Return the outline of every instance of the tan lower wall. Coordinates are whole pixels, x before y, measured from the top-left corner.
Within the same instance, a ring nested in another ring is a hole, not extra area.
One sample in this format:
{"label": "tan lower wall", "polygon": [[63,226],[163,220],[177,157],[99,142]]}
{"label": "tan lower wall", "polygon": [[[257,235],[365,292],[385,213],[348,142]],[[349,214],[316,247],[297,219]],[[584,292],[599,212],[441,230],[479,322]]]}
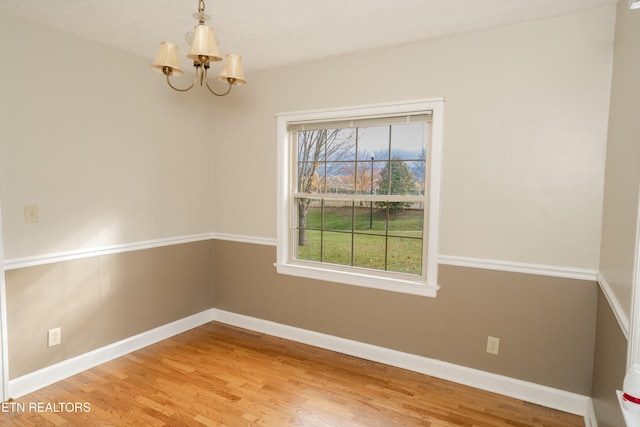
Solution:
{"label": "tan lower wall", "polygon": [[[442,287],[437,298],[420,297],[276,274],[273,264],[276,258],[276,247],[217,240],[214,245],[214,269],[215,307],[220,309],[457,364],[585,395],[591,392],[597,297],[596,282],[440,265],[439,282]],[[486,342],[489,335],[500,338],[500,356],[486,354]]]}
{"label": "tan lower wall", "polygon": [[[7,291],[9,366],[12,379],[213,307],[233,312],[453,363],[586,395],[590,395],[596,325],[597,285],[593,282],[441,265],[439,273],[441,289],[437,298],[420,297],[276,274],[274,266],[276,247],[224,241],[183,244],[6,271]],[[62,326],[62,345],[50,348],[46,345],[47,329]],[[487,335],[501,338],[499,357],[485,351]]]}
{"label": "tan lower wall", "polygon": [[[20,376],[205,310],[213,307],[212,272],[211,267],[212,241],[204,241],[129,252],[7,271],[6,276],[8,341],[10,380]],[[62,345],[47,348],[47,329],[62,327]]]}
{"label": "tan lower wall", "polygon": [[627,341],[604,294],[599,290],[598,297],[596,339],[593,378],[593,387],[591,395],[597,417],[598,427],[616,427],[626,425],[616,396],[616,390],[622,390],[623,381],[625,376],[627,349]]}

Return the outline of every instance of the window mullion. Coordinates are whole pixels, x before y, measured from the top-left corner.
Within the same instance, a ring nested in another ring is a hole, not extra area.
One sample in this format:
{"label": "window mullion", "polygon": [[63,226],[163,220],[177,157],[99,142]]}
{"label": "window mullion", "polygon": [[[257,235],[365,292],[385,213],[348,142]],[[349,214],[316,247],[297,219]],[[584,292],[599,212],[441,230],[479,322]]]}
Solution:
{"label": "window mullion", "polygon": [[351,207],[351,266],[355,266],[355,200],[352,200]]}
{"label": "window mullion", "polygon": [[389,214],[390,206],[387,202],[385,216],[386,214],[385,229],[385,243],[384,270],[388,272],[388,256],[389,224],[390,216]]}
{"label": "window mullion", "polygon": [[[391,188],[392,166],[391,168],[392,148],[392,127],[390,124],[388,135],[388,156],[386,160],[387,164],[387,173],[386,192],[387,196],[392,194]],[[385,268],[386,270],[386,265]]]}
{"label": "window mullion", "polygon": [[320,228],[320,262],[324,262],[324,256],[323,258],[324,252],[324,232],[325,228],[324,224],[325,208],[325,201],[323,197],[321,200]]}
{"label": "window mullion", "polygon": [[370,201],[377,202],[398,202],[419,203],[423,203],[426,199],[424,195],[383,195],[377,194],[373,195],[365,194],[345,194],[323,193],[292,192],[292,196],[300,198],[327,198],[339,200],[362,200],[366,202]]}

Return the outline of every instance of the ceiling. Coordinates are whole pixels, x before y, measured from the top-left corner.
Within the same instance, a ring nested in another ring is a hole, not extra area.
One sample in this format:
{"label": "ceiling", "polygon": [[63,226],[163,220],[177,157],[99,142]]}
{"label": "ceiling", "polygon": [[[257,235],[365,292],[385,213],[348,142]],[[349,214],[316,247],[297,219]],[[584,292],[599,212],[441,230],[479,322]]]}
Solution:
{"label": "ceiling", "polygon": [[[242,54],[247,72],[341,54],[363,49],[371,49],[577,13],[588,9],[616,4],[618,0],[321,0],[207,0],[206,11],[212,18],[208,23],[215,28],[221,52]],[[198,0],[0,0],[0,11],[13,15],[20,15],[49,26],[134,53],[152,61],[162,40],[168,40],[178,43],[184,67],[188,62],[184,56],[188,48],[183,36],[197,23],[192,16],[197,10]]]}

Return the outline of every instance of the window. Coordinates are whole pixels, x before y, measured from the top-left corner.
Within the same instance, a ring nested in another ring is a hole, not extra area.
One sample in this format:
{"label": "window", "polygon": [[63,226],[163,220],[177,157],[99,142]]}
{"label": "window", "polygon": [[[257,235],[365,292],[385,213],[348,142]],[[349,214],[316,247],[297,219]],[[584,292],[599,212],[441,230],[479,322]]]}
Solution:
{"label": "window", "polygon": [[284,114],[278,115],[278,252],[277,269],[280,273],[426,296],[435,296],[437,291],[437,247],[439,180],[443,105],[442,99],[406,103]]}

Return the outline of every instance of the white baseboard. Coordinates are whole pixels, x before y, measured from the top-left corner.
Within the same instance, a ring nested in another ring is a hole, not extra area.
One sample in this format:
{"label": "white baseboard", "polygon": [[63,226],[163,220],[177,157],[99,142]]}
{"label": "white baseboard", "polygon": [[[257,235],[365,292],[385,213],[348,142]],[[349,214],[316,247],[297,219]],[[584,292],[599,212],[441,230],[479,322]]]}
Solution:
{"label": "white baseboard", "polygon": [[598,427],[597,418],[595,411],[592,398],[587,403],[587,412],[585,416],[584,417],[585,423],[585,427]]}
{"label": "white baseboard", "polygon": [[303,329],[216,309],[210,309],[193,315],[36,371],[9,381],[9,397],[17,398],[86,370],[124,355],[212,321],[216,321],[350,355],[378,362],[512,397],[548,407],[583,416],[587,427],[597,427],[593,405],[589,397],[528,382],[424,357]]}
{"label": "white baseboard", "polygon": [[210,309],[159,327],[75,357],[17,378],[9,381],[8,397],[17,398],[96,366],[181,333],[212,321],[214,317],[214,310]]}
{"label": "white baseboard", "polygon": [[214,320],[219,322],[318,347],[382,363],[504,395],[585,417],[585,423],[589,412],[590,397],[508,377],[407,353],[333,336],[221,310],[214,308]]}

